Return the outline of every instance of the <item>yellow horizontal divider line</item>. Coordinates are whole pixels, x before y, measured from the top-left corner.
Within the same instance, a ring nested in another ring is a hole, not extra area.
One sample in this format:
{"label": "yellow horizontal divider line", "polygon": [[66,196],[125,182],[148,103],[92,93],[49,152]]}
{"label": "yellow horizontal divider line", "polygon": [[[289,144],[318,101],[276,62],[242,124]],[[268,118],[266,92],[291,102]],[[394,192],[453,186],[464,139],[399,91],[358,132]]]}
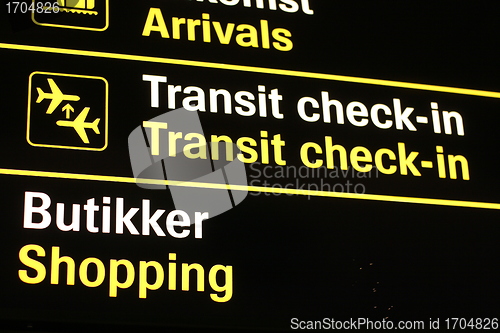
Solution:
{"label": "yellow horizontal divider line", "polygon": [[161,180],[127,177],[96,175],[67,173],[40,171],[9,169],[1,168],[0,174],[7,175],[26,176],[79,180],[110,182],[121,183],[130,183],[134,184],[139,183],[157,185],[162,185],[201,188],[238,190],[243,191],[309,196],[328,197],[377,201],[420,204],[446,206],[489,209],[500,210],[500,203],[495,203],[464,201],[413,197],[394,196],[386,195],[364,194],[333,192],[284,188],[274,188],[255,186],[234,185],[183,181]]}
{"label": "yellow horizontal divider line", "polygon": [[347,76],[309,72],[269,68],[239,65],[208,62],[166,58],[115,53],[61,48],[14,44],[4,43],[0,43],[0,48],[7,49],[40,52],[57,54],[74,55],[112,59],[127,60],[143,62],[168,64],[229,70],[237,71],[280,75],[294,77],[310,78],[355,83],[422,90],[467,95],[496,98],[500,98],[500,92],[496,92],[461,88],[395,81]]}

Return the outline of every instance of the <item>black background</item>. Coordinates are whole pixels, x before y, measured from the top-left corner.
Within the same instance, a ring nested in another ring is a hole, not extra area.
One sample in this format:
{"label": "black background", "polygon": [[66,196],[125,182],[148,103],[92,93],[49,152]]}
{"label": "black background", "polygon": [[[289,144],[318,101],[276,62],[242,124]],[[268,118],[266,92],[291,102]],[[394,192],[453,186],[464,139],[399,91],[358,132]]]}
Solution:
{"label": "black background", "polygon": [[[206,222],[202,240],[125,235],[60,232],[54,225],[45,230],[27,230],[22,227],[24,191],[40,191],[49,194],[54,202],[83,203],[90,198],[125,197],[125,207],[139,207],[142,199],[150,198],[155,209],[174,210],[168,191],[142,190],[136,185],[3,175],[2,180],[2,213],[0,304],[4,328],[71,331],[104,328],[140,330],[187,329],[248,329],[289,330],[291,317],[310,320],[368,317],[374,320],[423,320],[452,317],[498,317],[499,277],[498,212],[493,210],[313,197],[250,195],[238,207]],[[3,131],[2,168],[132,177],[127,148],[127,135],[141,123],[168,110],[163,95],[159,110],[149,107],[149,85],[142,81],[142,74],[165,75],[171,84],[253,91],[262,83],[269,89],[278,88],[283,97],[284,120],[233,115],[199,113],[206,134],[259,137],[259,130],[267,130],[270,135],[280,133],[287,142],[285,157],[290,164],[298,165],[297,152],[305,141],[320,142],[325,135],[350,148],[360,144],[373,151],[381,147],[394,148],[399,141],[431,160],[437,144],[470,160],[471,181],[439,179],[433,170],[424,170],[422,177],[392,175],[371,179],[353,179],[366,185],[367,193],[489,202],[498,202],[497,143],[498,103],[496,99],[261,74],[22,51],[1,50]],[[2,10],[0,42],[142,55],[294,70],[498,91],[498,6],[492,1],[465,4],[447,0],[437,3],[397,1],[310,1],[314,16],[183,0],[133,2],[112,0],[110,27],[104,33],[35,26],[28,15],[6,14],[6,6]],[[207,268],[218,263],[234,267],[234,298],[220,305],[210,300],[208,284],[205,293],[158,290],[149,293],[146,301],[137,298],[137,285],[119,292],[118,298],[108,298],[106,286],[93,289],[82,286],[50,285],[48,278],[38,286],[21,283],[16,272],[23,267],[16,255],[25,244],[61,247],[61,253],[79,261],[91,256],[106,260],[125,258],[137,264],[141,260],[156,260],[166,265],[169,252],[177,252],[178,262],[198,262]],[[25,141],[28,76],[35,71],[70,73],[105,77],[110,83],[110,146],[102,153],[32,147]],[[415,132],[326,124],[301,122],[295,111],[295,102],[302,96],[318,97],[322,89],[346,103],[357,99],[368,105],[391,102],[396,97],[417,109],[414,114],[427,115],[429,102],[437,101],[448,110],[459,110],[464,118],[466,135],[462,137],[433,134],[429,127],[422,126]],[[146,38],[141,35],[149,7],[161,7],[168,26],[170,17],[201,18],[201,13],[209,13],[214,21],[259,25],[259,19],[267,19],[272,27],[285,27],[293,33],[294,50],[284,52],[197,41],[162,39],[158,33]]]}

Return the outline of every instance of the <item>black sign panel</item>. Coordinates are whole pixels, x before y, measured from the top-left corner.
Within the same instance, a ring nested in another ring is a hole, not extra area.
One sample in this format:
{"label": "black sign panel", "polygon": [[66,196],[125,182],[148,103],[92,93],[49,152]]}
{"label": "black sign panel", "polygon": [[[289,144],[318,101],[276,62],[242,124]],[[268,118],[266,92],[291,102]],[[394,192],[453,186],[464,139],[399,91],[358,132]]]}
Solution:
{"label": "black sign panel", "polygon": [[415,329],[498,329],[499,245],[496,138],[500,92],[496,81],[498,70],[491,45],[498,29],[493,10],[473,5],[430,5],[320,1],[175,0],[171,1],[64,1],[5,2],[1,28],[2,110],[5,115],[1,165],[3,227],[1,243],[0,308],[3,327],[69,331],[102,328],[139,330],[178,330]]}

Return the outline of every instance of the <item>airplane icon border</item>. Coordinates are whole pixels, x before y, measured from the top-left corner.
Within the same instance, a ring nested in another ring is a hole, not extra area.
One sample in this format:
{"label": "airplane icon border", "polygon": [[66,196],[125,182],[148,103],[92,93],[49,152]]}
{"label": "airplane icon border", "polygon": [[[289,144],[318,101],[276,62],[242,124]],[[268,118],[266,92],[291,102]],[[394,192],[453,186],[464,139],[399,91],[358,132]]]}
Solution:
{"label": "airplane icon border", "polygon": [[[81,26],[77,26],[58,24],[39,22],[36,20],[35,13],[37,11],[32,11],[31,16],[32,21],[36,24],[40,26],[44,26],[62,28],[66,28],[79,30],[98,31],[104,31],[108,29],[109,25],[109,0],[103,0],[105,1],[106,9],[106,19],[105,26],[101,28],[87,27]],[[32,0],[33,5],[36,5],[36,0]]]}
{"label": "airplane icon border", "polygon": [[[77,150],[98,151],[102,151],[106,149],[108,145],[108,100],[109,83],[104,77],[72,74],[59,73],[36,71],[29,75],[28,95],[28,103],[27,124],[26,139],[30,146],[51,148],[70,149]],[[104,82],[105,86],[105,103],[104,108],[105,114],[101,123],[102,123],[105,129],[101,132],[105,136],[104,145],[101,147],[70,146],[60,145],[55,145],[33,142],[30,137],[31,119],[31,110],[33,95],[36,95],[37,93],[33,86],[32,80],[34,76],[39,74],[54,77],[70,77],[84,79],[100,80]]]}

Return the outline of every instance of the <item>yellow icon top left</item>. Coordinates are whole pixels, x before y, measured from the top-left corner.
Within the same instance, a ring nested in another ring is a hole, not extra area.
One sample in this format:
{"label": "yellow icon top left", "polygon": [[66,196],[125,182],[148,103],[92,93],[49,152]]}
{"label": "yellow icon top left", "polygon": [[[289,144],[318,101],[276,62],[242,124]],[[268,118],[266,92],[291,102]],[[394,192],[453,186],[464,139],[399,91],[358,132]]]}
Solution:
{"label": "yellow icon top left", "polygon": [[33,4],[32,19],[35,24],[43,26],[94,31],[105,31],[109,26],[109,0],[59,0],[50,2],[37,0],[32,0]]}

